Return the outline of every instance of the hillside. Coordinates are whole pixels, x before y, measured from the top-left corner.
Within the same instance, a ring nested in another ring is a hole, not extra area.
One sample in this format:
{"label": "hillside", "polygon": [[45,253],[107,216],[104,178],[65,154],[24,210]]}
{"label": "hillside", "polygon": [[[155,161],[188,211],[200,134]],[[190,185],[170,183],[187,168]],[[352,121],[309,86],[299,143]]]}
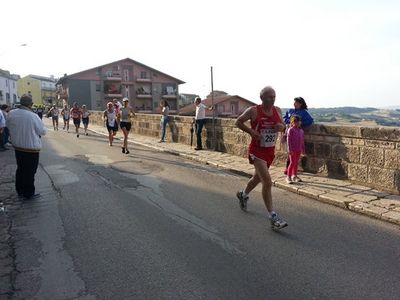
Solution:
{"label": "hillside", "polygon": [[[400,126],[400,109],[380,109],[368,107],[369,108],[347,107],[338,107],[336,108],[310,108],[309,112],[317,123],[347,124],[351,124],[363,126]],[[287,108],[281,111],[286,112]]]}

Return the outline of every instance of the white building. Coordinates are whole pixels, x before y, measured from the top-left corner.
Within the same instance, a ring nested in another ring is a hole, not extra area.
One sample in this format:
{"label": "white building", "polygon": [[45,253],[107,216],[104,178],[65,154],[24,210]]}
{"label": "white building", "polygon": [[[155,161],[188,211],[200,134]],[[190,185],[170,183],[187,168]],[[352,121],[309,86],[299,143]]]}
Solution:
{"label": "white building", "polygon": [[11,72],[0,69],[0,104],[3,104],[12,105],[18,102],[17,92],[17,82],[20,77],[20,76],[15,74],[11,74],[9,73]]}

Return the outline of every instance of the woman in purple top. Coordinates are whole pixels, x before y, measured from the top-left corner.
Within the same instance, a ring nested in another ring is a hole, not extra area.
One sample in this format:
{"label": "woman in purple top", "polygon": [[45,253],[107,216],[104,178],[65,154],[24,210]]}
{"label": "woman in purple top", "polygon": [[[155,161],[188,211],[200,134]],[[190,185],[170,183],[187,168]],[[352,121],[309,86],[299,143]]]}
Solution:
{"label": "woman in purple top", "polygon": [[290,183],[297,182],[301,182],[301,179],[297,176],[297,172],[299,161],[302,154],[303,156],[305,152],[304,139],[304,132],[302,128],[301,129],[301,124],[300,117],[296,115],[291,117],[290,129],[288,129],[287,136],[287,142],[289,157],[290,162],[287,171],[287,183],[292,184]]}

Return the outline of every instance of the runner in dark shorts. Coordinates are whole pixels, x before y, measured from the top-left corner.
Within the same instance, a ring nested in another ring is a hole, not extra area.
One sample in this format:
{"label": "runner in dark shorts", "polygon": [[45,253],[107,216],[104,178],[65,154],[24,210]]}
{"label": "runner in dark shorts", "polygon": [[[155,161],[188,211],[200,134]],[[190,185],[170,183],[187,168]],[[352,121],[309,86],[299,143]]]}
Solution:
{"label": "runner in dark shorts", "polygon": [[113,146],[113,140],[118,130],[117,115],[116,111],[112,102],[107,103],[107,108],[103,113],[103,118],[106,124],[107,129],[109,134],[109,146]]}
{"label": "runner in dark shorts", "polygon": [[58,131],[58,123],[59,115],[59,111],[55,104],[54,104],[50,110],[49,110],[48,114],[51,115],[53,124],[54,131]]}
{"label": "runner in dark shorts", "polygon": [[84,126],[84,130],[86,135],[88,135],[87,128],[88,130],[89,118],[89,117],[91,113],[87,110],[86,105],[82,105],[82,122]]}
{"label": "runner in dark shorts", "polygon": [[79,130],[82,116],[82,112],[77,103],[78,102],[74,102],[73,107],[70,112],[71,117],[72,115],[74,126],[75,124],[76,134],[77,138],[79,138]]}
{"label": "runner in dark shorts", "polygon": [[131,129],[131,117],[134,117],[135,115],[134,111],[132,109],[129,105],[129,99],[124,97],[123,102],[123,106],[119,111],[118,115],[118,119],[120,122],[120,126],[124,136],[123,146],[122,149],[122,153],[129,154],[130,152],[128,149],[128,136]]}
{"label": "runner in dark shorts", "polygon": [[63,129],[64,131],[66,128],[68,133],[69,131],[69,125],[70,115],[70,111],[68,107],[68,105],[64,105],[63,110],[62,108],[61,114],[63,117],[64,124]]}

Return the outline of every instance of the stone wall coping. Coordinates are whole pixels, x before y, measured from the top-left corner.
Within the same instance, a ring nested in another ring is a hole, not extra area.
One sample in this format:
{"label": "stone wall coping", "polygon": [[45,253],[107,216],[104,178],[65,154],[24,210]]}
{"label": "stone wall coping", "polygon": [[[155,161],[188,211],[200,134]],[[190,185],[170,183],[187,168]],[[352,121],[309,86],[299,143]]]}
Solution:
{"label": "stone wall coping", "polygon": [[[387,141],[400,142],[400,128],[383,126],[366,126],[348,125],[317,123],[305,129],[306,134],[310,135],[333,136],[350,138],[354,138]],[[235,118],[215,118],[215,124],[230,127],[235,127]],[[191,123],[194,116],[170,115],[172,123],[174,120],[186,123]],[[143,119],[157,120],[161,118],[161,114],[152,114],[136,113],[137,116]],[[207,117],[206,123],[210,124],[212,118]],[[90,111],[93,113],[103,113],[99,111]]]}

